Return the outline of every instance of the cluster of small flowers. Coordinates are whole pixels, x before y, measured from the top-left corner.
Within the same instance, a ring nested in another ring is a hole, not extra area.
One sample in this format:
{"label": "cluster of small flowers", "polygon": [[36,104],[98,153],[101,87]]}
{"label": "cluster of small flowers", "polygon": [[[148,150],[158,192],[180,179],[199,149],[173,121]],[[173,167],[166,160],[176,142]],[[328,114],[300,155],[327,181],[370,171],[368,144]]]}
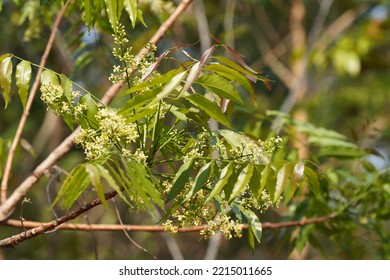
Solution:
{"label": "cluster of small flowers", "polygon": [[278,137],[273,137],[266,141],[259,140],[259,145],[263,152],[269,154],[273,153],[277,148],[282,148],[282,143],[283,141],[281,137],[277,136]]}
{"label": "cluster of small flowers", "polygon": [[240,221],[233,221],[228,215],[221,213],[219,213],[214,220],[210,220],[207,222],[207,226],[202,230],[200,231],[200,235],[204,238],[208,239],[209,238],[216,234],[217,231],[223,232],[222,233],[225,239],[230,239],[234,237],[242,237],[242,225],[238,222]]}
{"label": "cluster of small flowers", "polygon": [[167,114],[171,107],[171,105],[163,101],[161,101],[152,105],[149,105],[148,108],[151,109],[158,110],[159,112],[159,116],[158,116],[160,120],[165,118],[166,114]]}
{"label": "cluster of small flowers", "polygon": [[171,220],[168,220],[163,223],[162,224],[164,231],[165,231],[172,234],[176,234],[178,232],[178,228],[179,228],[176,224],[175,226]]}
{"label": "cluster of small flowers", "polygon": [[[205,152],[205,148],[209,147],[210,145],[210,134],[204,131],[198,134],[193,146],[190,147],[190,151],[185,154],[182,161],[187,162],[191,160],[191,159],[196,158],[203,157]],[[196,164],[198,165],[202,163],[202,161],[197,161]]]}
{"label": "cluster of small flowers", "polygon": [[[73,106],[65,99],[64,95],[64,89],[59,85],[54,84],[50,82],[48,83],[43,83],[40,88],[41,92],[41,99],[48,107],[52,109],[55,114],[60,115],[73,115],[76,123],[79,120],[81,116],[87,108],[85,104],[77,103],[77,105]],[[72,91],[71,96],[72,100],[75,100],[76,97],[80,95],[80,91]]]}
{"label": "cluster of small flowers", "polygon": [[111,154],[113,147],[123,141],[128,144],[128,143],[135,142],[139,135],[138,134],[135,123],[126,123],[125,119],[117,114],[113,109],[107,108],[101,108],[96,115],[96,119],[98,122],[99,129],[97,130],[91,128],[81,129],[75,139],[75,143],[81,145],[84,149],[87,160],[94,160]]}

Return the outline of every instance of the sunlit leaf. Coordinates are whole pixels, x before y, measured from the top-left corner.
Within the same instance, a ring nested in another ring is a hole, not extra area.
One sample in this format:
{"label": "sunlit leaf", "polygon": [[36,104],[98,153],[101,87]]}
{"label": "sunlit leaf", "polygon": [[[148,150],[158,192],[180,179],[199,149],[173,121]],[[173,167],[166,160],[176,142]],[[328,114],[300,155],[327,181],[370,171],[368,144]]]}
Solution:
{"label": "sunlit leaf", "polygon": [[98,111],[98,107],[96,103],[93,98],[89,94],[85,94],[79,99],[80,104],[84,104],[87,108],[84,116],[85,117],[80,119],[80,124],[83,128],[87,128],[91,127],[94,128],[98,128],[97,120],[96,119],[96,115]]}
{"label": "sunlit leaf", "polygon": [[240,95],[236,89],[224,78],[218,75],[214,74],[212,75],[202,75],[196,82],[206,88],[220,97],[223,97],[234,101],[240,104],[243,104],[243,102]]}
{"label": "sunlit leaf", "polygon": [[166,84],[163,88],[161,92],[158,93],[155,97],[149,104],[150,105],[152,105],[158,102],[164,98],[168,97],[180,84],[183,80],[184,76],[188,73],[186,72],[181,72],[173,77],[170,82]]}
{"label": "sunlit leaf", "polygon": [[184,202],[188,200],[189,199],[206,184],[213,172],[214,162],[215,161],[210,161],[201,168],[198,173],[192,185],[190,190],[186,195],[183,201]]}
{"label": "sunlit leaf", "polygon": [[100,174],[101,176],[100,170],[98,167],[93,164],[86,164],[85,169],[86,173],[87,172],[91,182],[95,189],[97,194],[101,201],[103,205],[107,208],[108,208],[107,201],[106,203],[104,188],[102,184]]}
{"label": "sunlit leaf", "polygon": [[31,67],[31,63],[23,60],[17,65],[16,70],[15,79],[16,77],[16,84],[18,89],[18,93],[24,108],[25,110],[28,95],[28,91],[29,89],[32,70]]}
{"label": "sunlit leaf", "polygon": [[238,177],[235,183],[232,191],[230,195],[229,202],[230,202],[238,196],[248,184],[253,174],[254,167],[253,164],[248,164],[241,172]]}
{"label": "sunlit leaf", "polygon": [[51,207],[52,207],[63,197],[63,202],[62,207],[68,210],[90,184],[90,179],[85,169],[85,164],[80,164],[75,167],[72,170],[68,175],[62,185]]}
{"label": "sunlit leaf", "polygon": [[167,198],[168,201],[172,199],[178,195],[185,187],[185,185],[188,181],[190,177],[193,168],[194,162],[194,160],[190,160],[182,165],[176,173],[176,174],[173,181],[171,190],[170,191]]}
{"label": "sunlit leaf", "polygon": [[40,78],[42,84],[47,84],[52,83],[54,85],[60,85],[60,83],[57,75],[54,71],[47,69],[43,71]]}
{"label": "sunlit leaf", "polygon": [[257,104],[254,88],[250,81],[239,72],[227,66],[220,64],[216,63],[212,63],[204,67],[204,69],[215,72],[216,73],[230,80],[234,81],[238,83],[248,91],[255,105]]}
{"label": "sunlit leaf", "polygon": [[277,179],[275,188],[275,192],[273,197],[273,201],[274,203],[276,202],[283,191],[289,179],[290,173],[290,167],[288,164],[284,164],[282,168],[278,171],[277,175]]}
{"label": "sunlit leaf", "polygon": [[11,95],[12,69],[12,62],[11,58],[13,58],[7,54],[0,57],[0,84],[3,94],[5,102],[5,108],[7,108],[9,100]]}
{"label": "sunlit leaf", "polygon": [[136,23],[138,11],[138,0],[124,0],[125,7],[127,12],[128,12],[133,29],[134,28]]}
{"label": "sunlit leaf", "polygon": [[233,173],[233,163],[230,163],[221,170],[219,178],[212,190],[207,198],[204,203],[205,204],[208,202],[221,192],[223,188],[227,183],[229,179],[229,178]]}
{"label": "sunlit leaf", "polygon": [[202,95],[198,94],[191,94],[184,97],[191,102],[193,104],[208,114],[209,116],[225,126],[229,128],[231,128],[231,126],[225,115],[222,112],[219,107],[209,100]]}

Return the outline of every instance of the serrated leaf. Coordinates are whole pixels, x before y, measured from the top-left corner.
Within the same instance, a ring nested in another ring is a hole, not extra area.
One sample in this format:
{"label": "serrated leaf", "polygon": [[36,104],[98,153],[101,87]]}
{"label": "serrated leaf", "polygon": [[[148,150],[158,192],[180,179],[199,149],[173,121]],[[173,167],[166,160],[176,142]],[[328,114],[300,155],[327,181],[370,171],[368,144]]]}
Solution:
{"label": "serrated leaf", "polygon": [[109,208],[108,207],[105,197],[104,188],[101,181],[100,174],[101,176],[100,170],[98,167],[98,165],[90,164],[86,164],[85,169],[91,181],[91,182],[95,189],[97,194],[105,208]]}
{"label": "serrated leaf", "polygon": [[283,191],[289,179],[290,172],[290,168],[288,164],[284,164],[282,168],[278,171],[277,176],[276,182],[275,191],[273,198],[273,203],[275,203]]}
{"label": "serrated leaf", "polygon": [[207,198],[204,203],[205,204],[207,203],[221,192],[223,188],[227,183],[229,179],[229,178],[233,173],[233,163],[230,163],[222,169],[218,180]]}
{"label": "serrated leaf", "polygon": [[28,91],[29,89],[32,70],[31,67],[31,63],[27,61],[23,60],[17,65],[16,70],[15,79],[16,77],[16,84],[18,89],[18,93],[24,108],[25,110],[28,95]]}
{"label": "serrated leaf", "polygon": [[196,82],[206,88],[210,91],[221,97],[231,100],[232,100],[240,104],[243,104],[243,102],[240,95],[236,89],[224,78],[216,74],[209,75],[205,74],[200,77]]}
{"label": "serrated leaf", "polygon": [[12,57],[7,54],[0,57],[0,85],[3,92],[3,94],[5,102],[5,108],[7,108],[8,104],[11,94],[12,71],[13,66],[12,65]]}
{"label": "serrated leaf", "polygon": [[242,191],[247,185],[249,182],[253,174],[254,167],[253,164],[248,164],[241,172],[238,177],[236,182],[235,183],[229,199],[229,203],[233,201]]}
{"label": "serrated leaf", "polygon": [[187,183],[192,172],[193,167],[194,163],[194,160],[190,160],[182,165],[176,173],[172,183],[172,187],[168,195],[167,200],[169,201],[173,199],[175,197],[185,188],[185,184]]}
{"label": "serrated leaf", "polygon": [[51,207],[52,207],[63,197],[63,202],[62,207],[68,210],[90,184],[90,179],[85,169],[85,164],[80,164],[73,168],[70,172],[61,186],[59,191]]}
{"label": "serrated leaf", "polygon": [[202,95],[198,94],[191,94],[184,97],[188,100],[194,105],[205,112],[209,116],[225,126],[229,128],[231,128],[231,126],[225,115],[222,112],[219,107],[209,100]]}
{"label": "serrated leaf", "polygon": [[135,28],[136,20],[137,20],[138,8],[138,0],[124,0],[125,7],[127,12],[128,12],[130,18],[131,24],[132,22],[132,27]]}

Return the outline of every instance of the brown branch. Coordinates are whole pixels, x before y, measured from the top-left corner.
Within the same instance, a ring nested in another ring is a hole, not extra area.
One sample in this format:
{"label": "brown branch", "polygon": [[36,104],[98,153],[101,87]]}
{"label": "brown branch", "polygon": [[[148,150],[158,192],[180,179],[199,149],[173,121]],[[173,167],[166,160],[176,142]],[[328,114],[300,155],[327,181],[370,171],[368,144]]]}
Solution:
{"label": "brown branch", "polygon": [[[40,165],[38,165],[31,175],[26,178],[15,190],[9,198],[0,205],[0,221],[3,221],[11,215],[17,202],[21,200],[34,185],[44,173],[48,171],[58,160],[70,150],[73,145],[73,141],[79,129],[76,129],[73,133],[66,138]],[[149,41],[155,44],[159,42],[166,32],[183,12],[186,10],[193,0],[183,0],[172,14],[160,27]],[[111,86],[104,95],[101,100],[103,104],[109,104],[113,98],[120,89],[124,82]],[[140,59],[142,55],[148,51],[145,47],[137,54],[136,58]]]}
{"label": "brown branch", "polygon": [[[48,223],[40,223],[40,225],[32,228],[19,234],[5,239],[0,241],[0,247],[13,247],[19,243],[55,229],[66,222],[74,219],[82,214],[99,205],[103,202],[97,198],[91,202],[74,211],[67,215],[65,215]],[[113,198],[117,195],[117,191],[112,191],[104,195],[106,200]],[[29,228],[28,227],[24,220],[22,225],[20,220],[20,225],[25,229]]]}
{"label": "brown branch", "polygon": [[19,142],[26,122],[34,99],[39,86],[40,76],[43,71],[45,65],[48,57],[53,45],[59,25],[61,22],[65,12],[72,0],[68,0],[62,8],[55,21],[47,44],[44,52],[41,59],[37,74],[32,87],[30,91],[28,101],[27,99],[26,107],[23,113],[9,151],[3,174],[3,178],[1,184],[1,189],[0,204],[7,200],[7,193],[8,183],[10,178],[12,165],[16,149]]}
{"label": "brown branch", "polygon": [[[36,236],[57,229],[66,230],[89,231],[129,231],[152,232],[164,232],[164,227],[159,225],[130,225],[122,224],[118,225],[108,224],[70,224],[65,222],[74,219],[85,212],[101,204],[100,198],[95,200],[74,211],[71,213],[48,223],[44,223],[24,220],[23,223],[19,220],[10,219],[3,222],[1,224],[17,228],[30,229],[17,235],[1,240],[0,241],[0,247],[13,247],[19,243]],[[289,227],[304,226],[309,224],[322,223],[332,219],[338,216],[338,213],[332,213],[332,214],[315,218],[305,219],[298,221],[291,221],[276,223],[262,223],[262,229],[275,229]],[[179,228],[178,233],[198,232],[205,229],[206,225],[202,225],[190,228]],[[105,196],[107,200],[114,197],[118,194],[114,191],[109,193]],[[242,229],[248,229],[248,224],[242,224]]]}

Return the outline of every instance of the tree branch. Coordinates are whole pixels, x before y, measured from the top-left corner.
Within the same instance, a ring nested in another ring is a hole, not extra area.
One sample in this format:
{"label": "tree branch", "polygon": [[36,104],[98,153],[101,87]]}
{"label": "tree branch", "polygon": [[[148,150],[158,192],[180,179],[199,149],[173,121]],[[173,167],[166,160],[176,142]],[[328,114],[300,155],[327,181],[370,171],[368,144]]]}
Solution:
{"label": "tree branch", "polygon": [[[131,225],[121,224],[117,225],[107,224],[70,224],[66,222],[74,219],[82,214],[103,203],[97,198],[91,202],[72,212],[48,223],[44,223],[33,221],[23,221],[10,219],[0,223],[3,225],[19,228],[30,229],[21,233],[5,239],[0,240],[0,247],[13,247],[19,243],[37,236],[51,231],[57,229],[66,230],[89,231],[131,231],[154,232],[164,232],[164,227],[159,225]],[[267,222],[262,224],[262,229],[274,229],[299,226],[301,227],[309,224],[322,223],[332,219],[338,216],[338,213],[332,213],[328,215],[315,218],[306,219],[306,218],[299,221],[291,221],[276,223],[271,223]],[[207,225],[202,225],[190,228],[179,228],[178,232],[182,233],[191,232],[198,232],[204,229]],[[105,194],[106,200],[113,199],[117,194],[116,190]],[[248,224],[242,224],[243,229],[248,229]]]}
{"label": "tree branch", "polygon": [[[41,59],[37,74],[32,87],[30,91],[26,106],[21,118],[16,132],[9,151],[8,154],[3,174],[3,178],[1,184],[1,191],[0,204],[7,200],[7,192],[8,184],[10,177],[12,165],[16,149],[19,142],[26,122],[34,99],[39,86],[40,78],[41,73],[42,73],[48,57],[53,45],[58,29],[63,17],[66,10],[70,4],[72,0],[68,0],[62,8],[55,21],[47,44],[44,52]],[[1,221],[1,214],[0,219]]]}
{"label": "tree branch", "polygon": [[[65,139],[41,164],[37,166],[33,173],[29,176],[18,186],[10,197],[0,205],[0,221],[3,221],[11,215],[17,202],[21,200],[40,178],[47,171],[64,155],[72,148],[74,139],[79,129],[78,127],[74,132]],[[183,12],[186,10],[193,0],[183,0],[171,15],[160,27],[149,41],[155,44],[159,42],[166,32]],[[110,87],[100,101],[104,104],[109,104],[118,91],[122,88],[123,82],[121,82]],[[149,50],[146,48],[142,48],[135,58],[139,59]]]}

